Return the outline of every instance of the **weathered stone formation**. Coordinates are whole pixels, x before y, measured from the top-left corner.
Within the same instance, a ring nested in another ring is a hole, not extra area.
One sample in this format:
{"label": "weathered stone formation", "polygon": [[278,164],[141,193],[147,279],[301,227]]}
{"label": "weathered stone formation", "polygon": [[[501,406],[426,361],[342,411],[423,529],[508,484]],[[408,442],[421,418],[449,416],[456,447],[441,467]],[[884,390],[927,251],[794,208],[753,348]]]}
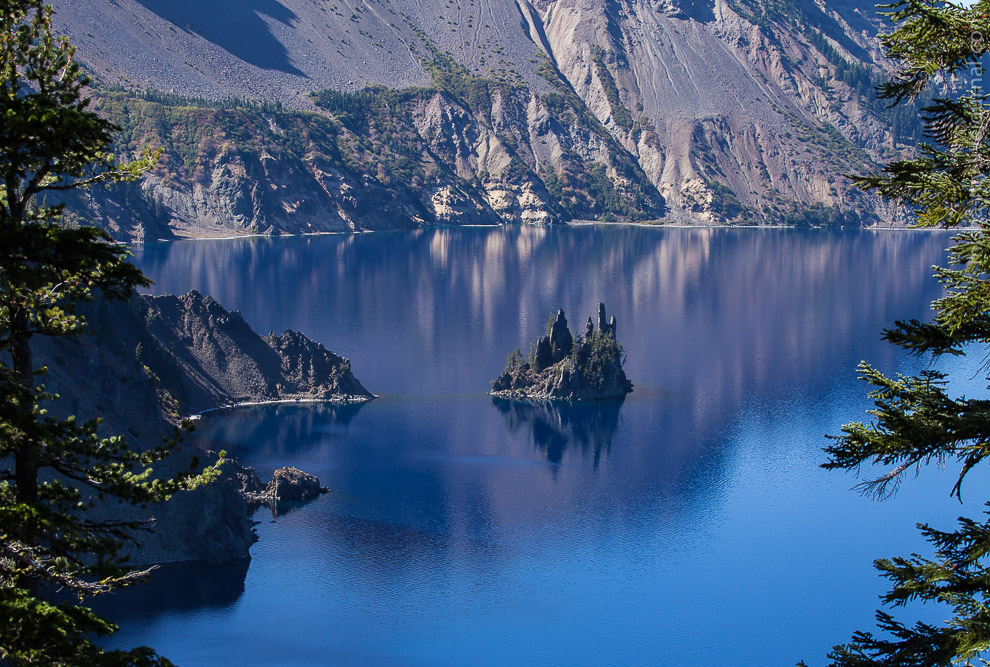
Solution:
{"label": "weathered stone formation", "polygon": [[573,345],[573,338],[568,328],[563,309],[558,309],[557,316],[551,327],[549,338],[550,344],[554,354],[554,362],[559,361],[571,352]]}
{"label": "weathered stone formation", "polygon": [[548,335],[538,338],[535,344],[533,353],[537,368],[546,368],[559,362],[571,352],[573,347],[573,338],[567,326],[567,322],[563,310],[559,308],[556,317],[550,325]]}
{"label": "weathered stone formation", "polygon": [[548,335],[539,338],[533,345],[528,359],[524,359],[518,350],[511,355],[505,370],[493,383],[491,395],[503,398],[522,398],[592,400],[622,396],[632,391],[632,384],[626,377],[622,368],[623,351],[615,339],[616,323],[614,316],[609,320],[603,303],[599,305],[598,320],[599,324],[597,332],[589,316],[584,337],[574,340],[568,328],[564,312],[561,308],[550,326]]}
{"label": "weathered stone formation", "polygon": [[304,502],[314,499],[320,495],[329,492],[329,488],[322,486],[318,477],[294,467],[286,467],[275,470],[271,481],[266,484],[262,483],[253,468],[243,466],[235,459],[225,459],[223,466],[224,475],[234,479],[240,493],[249,506],[268,505],[278,502]]}
{"label": "weathered stone formation", "polygon": [[[607,320],[606,319],[606,312],[604,303],[600,303],[598,315],[598,327],[600,331],[606,334],[610,334],[614,338],[616,335],[616,321],[614,316]],[[591,319],[589,316],[589,327],[591,323]]]}
{"label": "weathered stone formation", "polygon": [[320,485],[320,481],[316,476],[302,471],[294,467],[285,467],[274,471],[272,480],[266,487],[267,495],[274,501],[306,501],[314,499],[323,493],[329,492],[329,488]]}

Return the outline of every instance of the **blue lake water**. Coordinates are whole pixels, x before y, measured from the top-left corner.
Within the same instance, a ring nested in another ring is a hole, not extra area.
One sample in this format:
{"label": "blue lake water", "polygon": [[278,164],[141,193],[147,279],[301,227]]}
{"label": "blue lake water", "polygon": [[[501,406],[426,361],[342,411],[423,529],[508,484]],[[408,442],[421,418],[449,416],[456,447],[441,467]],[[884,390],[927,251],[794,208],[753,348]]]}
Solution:
{"label": "blue lake water", "polygon": [[[198,289],[236,310],[259,332],[297,328],[351,359],[356,376],[381,398],[362,406],[285,405],[244,408],[202,418],[195,436],[212,449],[223,447],[265,475],[288,464],[316,473],[334,492],[274,518],[263,509],[251,561],[220,568],[186,565],[164,568],[148,587],[120,595],[107,609],[123,627],[113,645],[148,644],[183,665],[767,665],[824,664],[827,648],[872,625],[878,595],[886,588],[871,566],[873,558],[926,550],[913,524],[922,520],[946,526],[960,513],[978,514],[978,498],[962,507],[948,496],[953,471],[926,470],[887,502],[870,501],[849,490],[855,477],[819,469],[825,437],[869,407],[854,367],[865,358],[889,372],[918,370],[920,363],[879,340],[881,330],[899,318],[925,318],[938,291],[929,267],[941,261],[949,236],[935,233],[589,227],[438,229],[412,233],[184,242],[137,247],[136,261],[156,283],[155,293]],[[559,305],[577,331],[602,300],[616,317],[634,392],[623,401],[581,405],[505,403],[484,395],[511,350],[535,338]],[[975,359],[951,361],[967,394],[985,393]],[[939,622],[941,610],[911,609],[911,614]]]}

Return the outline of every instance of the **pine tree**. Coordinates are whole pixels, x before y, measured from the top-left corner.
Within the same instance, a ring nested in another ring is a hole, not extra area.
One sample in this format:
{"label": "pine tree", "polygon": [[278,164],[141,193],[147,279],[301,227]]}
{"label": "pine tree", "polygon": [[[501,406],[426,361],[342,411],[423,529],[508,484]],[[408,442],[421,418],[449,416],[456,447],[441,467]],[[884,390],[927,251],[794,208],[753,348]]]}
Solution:
{"label": "pine tree", "polygon": [[[922,120],[932,143],[919,145],[916,158],[892,163],[878,174],[857,178],[858,185],[906,206],[921,227],[970,227],[955,237],[949,252],[950,268],[936,268],[936,276],[947,292],[934,303],[934,322],[902,321],[884,333],[885,339],[917,355],[936,359],[942,355],[985,355],[990,338],[990,186],[989,97],[979,88],[990,29],[990,0],[982,0],[969,8],[937,0],[906,0],[887,7],[896,29],[883,40],[888,55],[899,63],[894,78],[880,87],[879,94],[897,104],[914,99],[934,88],[949,91],[928,106]],[[879,632],[857,631],[848,643],[834,647],[828,656],[836,667],[986,664],[981,657],[990,647],[990,520],[961,517],[956,527],[943,531],[921,523],[919,527],[933,554],[876,560],[875,566],[892,585],[882,599],[886,608],[876,614]],[[877,464],[888,471],[861,484],[861,491],[879,498],[894,493],[907,472],[929,464],[957,465],[960,469],[950,493],[961,501],[967,475],[990,455],[990,400],[950,396],[947,375],[931,369],[912,377],[889,377],[864,362],[858,370],[871,388],[871,422],[847,424],[827,449],[825,468],[856,471]],[[941,606],[950,620],[943,624],[905,623],[892,614],[911,600]]]}
{"label": "pine tree", "polygon": [[[127,569],[116,555],[121,542],[145,523],[101,519],[92,512],[96,497],[140,504],[165,500],[172,492],[208,481],[217,471],[187,472],[174,479],[154,478],[150,466],[168,455],[171,444],[136,453],[120,438],[97,435],[98,422],[51,418],[46,408],[56,398],[37,385],[31,346],[33,336],[68,336],[80,333],[86,325],[73,306],[93,298],[124,299],[149,281],[127,261],[128,252],[95,227],[69,228],[61,224],[62,205],[48,202],[62,192],[95,184],[136,178],[155,161],[152,153],[131,164],[115,164],[110,148],[116,128],[88,109],[83,93],[88,81],[74,61],[72,45],[52,32],[52,9],[39,0],[0,0],[0,463],[0,661],[13,664],[169,664],[149,649],[105,652],[90,640],[93,635],[109,635],[117,628],[82,605],[84,598],[135,582],[143,573]],[[50,595],[60,590],[59,602]]]}

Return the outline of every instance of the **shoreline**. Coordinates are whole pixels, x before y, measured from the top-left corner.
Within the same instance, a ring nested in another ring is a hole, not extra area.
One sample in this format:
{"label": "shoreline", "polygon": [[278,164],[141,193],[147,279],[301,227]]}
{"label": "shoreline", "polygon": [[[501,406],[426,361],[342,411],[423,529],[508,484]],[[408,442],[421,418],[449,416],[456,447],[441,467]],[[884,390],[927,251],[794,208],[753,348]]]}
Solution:
{"label": "shoreline", "polygon": [[299,398],[277,399],[257,401],[245,401],[206,409],[181,418],[191,421],[197,421],[204,415],[211,413],[233,410],[246,407],[286,404],[309,404],[324,403],[334,405],[349,405],[369,402],[379,397],[373,393],[370,397],[332,398]]}
{"label": "shoreline", "polygon": [[117,242],[123,245],[140,245],[160,243],[168,243],[184,241],[220,241],[257,238],[269,239],[314,237],[323,236],[350,236],[370,234],[413,232],[436,229],[463,228],[497,228],[517,223],[503,223],[490,225],[476,224],[450,225],[433,225],[404,229],[365,229],[349,231],[326,231],[291,233],[281,233],[276,235],[263,233],[250,233],[221,236],[186,236],[169,239],[156,239],[148,241],[139,241]]}
{"label": "shoreline", "polygon": [[[350,231],[327,231],[271,234],[259,233],[236,234],[221,236],[185,236],[168,239],[159,239],[139,241],[122,241],[117,243],[128,246],[137,246],[178,242],[201,241],[226,241],[256,238],[273,239],[330,236],[352,236],[370,234],[417,232],[440,229],[526,227],[631,227],[655,229],[718,229],[803,230],[834,231],[830,227],[799,227],[792,225],[733,225],[696,222],[658,222],[654,221],[624,222],[609,222],[589,220],[574,220],[568,222],[549,224],[511,223],[503,223],[491,225],[469,224],[459,225],[432,225],[407,229],[366,229]],[[947,228],[934,227],[897,226],[893,225],[881,226],[877,225],[855,228],[838,227],[835,231],[953,232],[975,231],[980,228],[976,226]]]}

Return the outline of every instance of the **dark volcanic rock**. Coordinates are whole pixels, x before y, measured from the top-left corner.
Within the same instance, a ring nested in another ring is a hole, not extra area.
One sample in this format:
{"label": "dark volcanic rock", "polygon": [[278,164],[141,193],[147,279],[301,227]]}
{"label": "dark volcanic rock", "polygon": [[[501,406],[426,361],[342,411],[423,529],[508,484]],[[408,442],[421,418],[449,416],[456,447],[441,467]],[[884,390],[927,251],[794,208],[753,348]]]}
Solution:
{"label": "dark volcanic rock", "polygon": [[293,467],[286,467],[274,471],[272,481],[267,485],[266,490],[268,497],[275,501],[306,501],[311,500],[330,490],[325,487],[321,487],[320,480],[315,476]]}
{"label": "dark volcanic rock", "polygon": [[[80,308],[93,335],[54,340],[37,337],[33,343],[37,364],[49,367],[41,382],[60,398],[49,406],[54,416],[102,417],[101,434],[123,434],[133,450],[154,448],[171,435],[181,416],[234,403],[294,400],[357,402],[374,398],[352,375],[349,362],[295,331],[263,338],[254,333],[238,313],[231,313],[211,298],[192,292],[184,296],[139,297],[123,303],[97,302]],[[140,532],[121,552],[136,563],[202,560],[218,564],[246,556],[255,539],[245,498],[264,491],[253,470],[227,460],[216,483],[175,494],[169,502],[144,508],[116,504],[96,506],[95,513],[127,519],[154,518],[153,533]],[[209,465],[217,456],[186,445],[155,466],[155,473],[167,477],[188,469],[194,457]]]}
{"label": "dark volcanic rock", "polygon": [[590,317],[585,336],[574,341],[567,327],[563,311],[559,310],[549,336],[538,339],[531,360],[525,361],[515,352],[505,370],[493,383],[491,395],[503,398],[524,398],[588,400],[622,396],[632,391],[632,384],[626,377],[622,367],[623,352],[615,338],[615,317],[607,322],[604,304],[599,305],[599,330],[595,331]]}
{"label": "dark volcanic rock", "polygon": [[315,400],[329,402],[356,402],[374,398],[351,373],[349,361],[329,351],[322,345],[297,332],[287,331],[278,336],[257,336],[237,312],[229,312],[211,297],[193,291],[181,296],[143,297],[147,330],[162,353],[148,365],[164,380],[168,375],[168,386],[186,414],[230,404],[295,400]]}
{"label": "dark volcanic rock", "polygon": [[254,506],[284,501],[306,501],[314,499],[320,494],[329,492],[328,488],[321,485],[320,481],[316,476],[292,467],[286,467],[275,470],[271,481],[267,484],[262,483],[253,468],[243,466],[235,460],[227,459],[224,463],[224,473],[237,481],[240,493],[249,505]]}
{"label": "dark volcanic rock", "polygon": [[226,458],[222,468],[224,477],[230,478],[246,501],[250,504],[263,502],[266,487],[258,477],[254,468],[241,465],[236,459]]}
{"label": "dark volcanic rock", "polygon": [[557,315],[551,326],[549,336],[549,340],[553,354],[554,363],[558,362],[571,352],[573,345],[573,338],[568,328],[563,309],[558,309]]}

